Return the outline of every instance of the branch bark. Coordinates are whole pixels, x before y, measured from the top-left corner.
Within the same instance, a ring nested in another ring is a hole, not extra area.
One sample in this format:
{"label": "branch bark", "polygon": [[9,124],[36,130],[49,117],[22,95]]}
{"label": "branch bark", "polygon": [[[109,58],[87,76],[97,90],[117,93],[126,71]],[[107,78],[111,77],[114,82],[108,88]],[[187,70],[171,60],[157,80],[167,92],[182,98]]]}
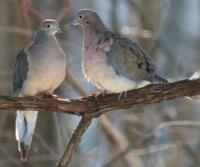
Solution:
{"label": "branch bark", "polygon": [[73,155],[78,147],[79,142],[80,143],[82,136],[91,123],[92,119],[92,117],[84,116],[83,116],[80,122],[79,123],[79,124],[75,130],[68,144],[66,149],[61,158],[58,162],[57,167],[64,167],[68,165]]}
{"label": "branch bark", "polygon": [[151,84],[142,88],[137,89],[129,91],[127,98],[123,99],[123,101],[119,101],[118,98],[119,94],[107,94],[103,97],[99,97],[95,98],[94,96],[89,96],[84,98],[76,99],[64,99],[56,100],[47,98],[40,100],[35,101],[30,97],[18,97],[0,96],[0,110],[14,110],[18,109],[23,110],[51,111],[68,113],[70,114],[83,115],[87,114],[93,117],[97,117],[103,113],[115,109],[124,109],[129,108],[134,106],[138,106],[145,105],[153,103],[157,103],[163,100],[170,100],[170,99],[200,95],[200,79],[193,80],[184,80],[167,84]]}

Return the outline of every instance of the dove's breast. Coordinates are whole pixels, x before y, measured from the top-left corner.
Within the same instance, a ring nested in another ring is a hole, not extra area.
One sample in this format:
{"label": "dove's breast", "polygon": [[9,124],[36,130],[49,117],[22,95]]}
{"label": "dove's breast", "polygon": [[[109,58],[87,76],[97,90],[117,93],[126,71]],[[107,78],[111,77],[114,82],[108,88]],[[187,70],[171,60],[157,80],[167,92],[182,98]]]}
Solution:
{"label": "dove's breast", "polygon": [[133,81],[125,77],[117,75],[113,68],[109,65],[106,63],[106,59],[105,52],[101,52],[96,50],[87,50],[85,49],[83,53],[83,57],[82,66],[84,75],[87,80],[99,88],[103,90],[106,90],[110,92],[117,93],[130,90],[135,88],[136,87],[136,83]]}
{"label": "dove's breast", "polygon": [[[29,63],[27,79],[24,84],[22,90],[24,95],[25,94],[31,96],[36,94],[45,92],[52,93],[61,83],[64,80],[66,71],[66,58],[64,54],[60,49],[61,48],[48,48],[48,52],[43,50],[42,49],[32,56],[29,53],[28,60],[28,65]],[[45,53],[47,54],[42,54]]]}

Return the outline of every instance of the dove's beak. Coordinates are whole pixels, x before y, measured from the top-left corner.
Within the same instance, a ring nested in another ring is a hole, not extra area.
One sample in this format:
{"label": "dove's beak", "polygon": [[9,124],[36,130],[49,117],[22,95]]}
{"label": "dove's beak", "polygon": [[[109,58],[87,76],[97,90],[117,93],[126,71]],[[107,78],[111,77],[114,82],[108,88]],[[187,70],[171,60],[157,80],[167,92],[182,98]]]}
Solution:
{"label": "dove's beak", "polygon": [[63,33],[63,32],[59,27],[56,31],[56,33]]}
{"label": "dove's beak", "polygon": [[76,26],[80,24],[75,20],[70,24],[70,27]]}

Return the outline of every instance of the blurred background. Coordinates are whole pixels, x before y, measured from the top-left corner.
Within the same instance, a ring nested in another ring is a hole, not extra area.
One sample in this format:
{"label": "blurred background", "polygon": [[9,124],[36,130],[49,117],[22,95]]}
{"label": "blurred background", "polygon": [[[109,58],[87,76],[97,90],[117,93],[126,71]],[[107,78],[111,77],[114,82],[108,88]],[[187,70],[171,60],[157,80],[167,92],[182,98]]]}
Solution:
{"label": "blurred background", "polygon": [[[178,80],[190,77],[193,73],[197,71],[200,65],[200,0],[101,0],[0,0],[0,95],[12,95],[12,71],[15,60],[19,50],[30,42],[42,19],[50,18],[57,19],[65,30],[64,34],[58,36],[59,41],[67,56],[68,64],[68,71],[64,82],[56,93],[65,98],[77,98],[82,97],[98,90],[84,79],[81,69],[82,33],[81,28],[67,28],[77,11],[84,8],[89,8],[95,10],[110,29],[137,41],[143,46],[147,53],[151,55],[155,61],[158,69],[163,76],[174,80]],[[74,167],[170,167],[200,167],[200,105],[198,101],[192,101],[185,99],[176,99],[142,107],[137,107],[124,111],[120,110],[110,112],[93,121],[91,125],[83,137],[79,147],[69,166]],[[60,114],[49,112],[40,112],[28,160],[27,162],[21,162],[14,134],[15,122],[15,112],[11,111],[0,111],[0,167],[53,167],[63,152],[66,146],[68,141],[80,119],[79,117],[66,114]]]}

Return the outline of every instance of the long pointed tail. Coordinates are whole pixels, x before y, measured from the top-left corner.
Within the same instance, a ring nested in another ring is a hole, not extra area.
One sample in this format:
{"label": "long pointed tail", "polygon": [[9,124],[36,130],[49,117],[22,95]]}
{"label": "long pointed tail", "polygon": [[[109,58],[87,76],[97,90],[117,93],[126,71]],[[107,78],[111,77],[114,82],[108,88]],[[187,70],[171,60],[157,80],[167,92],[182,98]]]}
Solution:
{"label": "long pointed tail", "polygon": [[37,119],[38,112],[36,111],[17,111],[16,122],[16,129],[15,134],[16,132],[16,138],[18,142],[18,150],[19,150],[21,154],[21,158],[22,160],[26,160],[28,155],[28,153],[32,140],[33,134],[34,132]]}

